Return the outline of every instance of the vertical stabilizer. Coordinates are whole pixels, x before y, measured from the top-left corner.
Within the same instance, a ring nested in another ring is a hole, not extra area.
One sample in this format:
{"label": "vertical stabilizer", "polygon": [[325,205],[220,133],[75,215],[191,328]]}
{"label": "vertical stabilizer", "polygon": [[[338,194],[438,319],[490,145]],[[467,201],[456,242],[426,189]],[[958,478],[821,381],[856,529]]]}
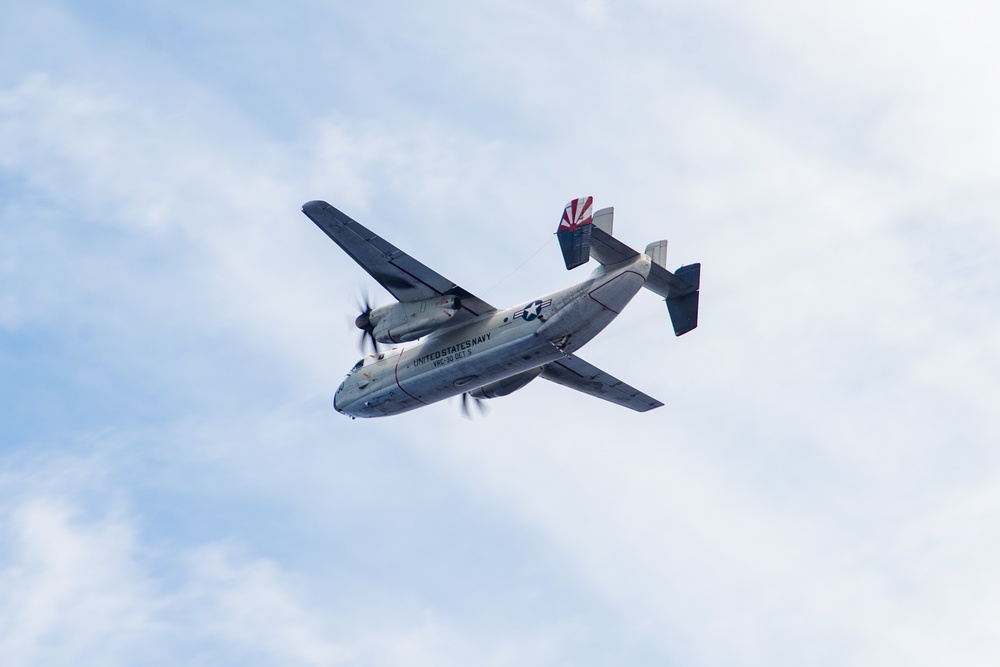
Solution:
{"label": "vertical stabilizer", "polygon": [[667,250],[668,244],[667,240],[662,240],[660,241],[653,242],[646,246],[645,254],[650,257],[651,262],[661,267],[666,268]]}
{"label": "vertical stabilizer", "polygon": [[677,295],[665,299],[668,311],[675,331],[675,335],[680,336],[696,328],[698,324],[698,318],[700,279],[701,264],[697,263],[679,268],[674,275],[675,279],[687,284],[691,288]]}
{"label": "vertical stabilizer", "polygon": [[667,248],[667,240],[650,243],[647,247],[645,253],[651,260],[650,270],[644,287],[664,297],[676,336],[682,335],[697,327],[698,321],[700,279],[700,263],[680,267],[674,274],[665,268]]}
{"label": "vertical stabilizer", "polygon": [[614,207],[607,207],[597,211],[594,215],[593,223],[595,228],[602,230],[609,236],[613,235],[613,227]]}
{"label": "vertical stabilizer", "polygon": [[572,269],[584,264],[590,259],[590,245],[593,216],[593,197],[589,197],[575,199],[568,203],[564,210],[557,233],[561,249],[567,269]]}

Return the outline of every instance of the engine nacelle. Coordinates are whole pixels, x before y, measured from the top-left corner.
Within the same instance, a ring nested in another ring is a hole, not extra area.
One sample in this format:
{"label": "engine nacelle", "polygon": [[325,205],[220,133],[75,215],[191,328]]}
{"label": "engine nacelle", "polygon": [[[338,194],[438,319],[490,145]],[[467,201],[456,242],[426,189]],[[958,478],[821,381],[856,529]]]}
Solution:
{"label": "engine nacelle", "polygon": [[543,368],[541,366],[504,379],[493,382],[468,392],[471,397],[479,399],[487,399],[509,395],[518,389],[522,388],[535,378],[542,372]]}
{"label": "engine nacelle", "polygon": [[461,307],[460,299],[452,295],[417,302],[399,303],[374,309],[368,316],[376,341],[383,343],[401,343],[415,340],[449,323],[451,319]]}

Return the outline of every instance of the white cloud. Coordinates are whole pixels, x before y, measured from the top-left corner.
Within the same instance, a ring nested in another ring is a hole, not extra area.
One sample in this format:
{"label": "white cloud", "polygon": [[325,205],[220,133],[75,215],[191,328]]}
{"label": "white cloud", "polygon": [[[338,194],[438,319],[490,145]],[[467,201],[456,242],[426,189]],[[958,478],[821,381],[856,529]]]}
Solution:
{"label": "white cloud", "polygon": [[[362,530],[344,530],[354,522],[370,523],[374,531],[388,531],[384,548],[400,548],[404,561],[415,557],[406,547],[421,548],[447,538],[425,525],[410,541],[385,513],[403,500],[425,504],[419,482],[393,497],[360,499],[356,488],[336,488],[364,469],[344,457],[302,450],[296,455],[313,459],[314,479],[268,467],[282,458],[275,445],[235,434],[243,446],[240,456],[197,468],[212,478],[210,490],[199,480],[179,481],[172,475],[190,473],[202,441],[167,434],[164,441],[117,435],[118,444],[95,445],[90,459],[51,453],[22,460],[3,459],[5,474],[0,487],[0,592],[0,646],[9,665],[103,664],[203,664],[362,665],[550,664],[553,658],[575,652],[582,619],[520,618],[521,608],[513,610],[519,629],[495,622],[506,615],[493,608],[503,596],[459,600],[457,606],[474,610],[470,618],[455,612],[456,603],[427,596],[428,586],[418,581],[399,581],[400,570],[433,571],[434,563],[385,564],[386,554],[351,548],[353,540],[377,544]],[[229,524],[206,543],[184,539],[206,514],[218,515],[221,508],[212,494],[221,492],[238,504],[262,503],[270,509],[249,519],[255,529],[239,531],[248,518],[239,510],[224,517]],[[222,472],[240,458],[256,461],[258,475],[233,481]],[[383,496],[393,496],[391,483],[409,470],[399,469],[383,481],[370,475],[362,483]],[[247,551],[254,546],[288,559],[288,550],[315,550],[292,558],[307,570],[284,567],[279,560]],[[486,586],[464,571],[447,574],[474,586],[464,593],[489,591],[495,572],[485,571]],[[287,546],[247,539],[260,530],[282,532]],[[370,578],[381,568],[360,563],[344,566],[358,556],[382,561],[386,582]],[[264,422],[247,431],[297,428],[285,416],[282,427]],[[144,487],[128,480],[136,470],[150,476]],[[287,498],[287,485],[296,479],[301,498]],[[353,468],[325,475],[319,465]],[[329,534],[321,540],[308,539],[323,525]],[[175,526],[163,525],[164,502]],[[268,513],[280,514],[285,527],[274,525]],[[142,464],[149,457],[159,465]]]}
{"label": "white cloud", "polygon": [[178,598],[185,627],[218,638],[237,647],[241,653],[275,664],[318,665],[345,664],[352,656],[349,649],[330,639],[331,632],[320,613],[303,605],[301,591],[307,587],[303,581],[293,582],[272,563],[261,559],[249,562],[236,562],[219,544],[199,549],[189,557],[193,573],[192,580]]}
{"label": "white cloud", "polygon": [[132,559],[135,537],[129,525],[118,515],[95,522],[81,522],[68,502],[50,498],[36,498],[19,502],[4,513],[6,555],[0,567],[0,619],[0,648],[7,664],[17,665],[122,664],[157,637],[161,629],[148,602],[148,586]]}

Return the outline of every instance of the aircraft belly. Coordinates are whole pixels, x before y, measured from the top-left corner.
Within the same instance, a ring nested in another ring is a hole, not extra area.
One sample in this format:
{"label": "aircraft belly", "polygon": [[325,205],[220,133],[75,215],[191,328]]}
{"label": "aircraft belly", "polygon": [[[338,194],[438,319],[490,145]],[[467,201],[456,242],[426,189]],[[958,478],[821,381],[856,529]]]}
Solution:
{"label": "aircraft belly", "polygon": [[400,380],[400,386],[407,393],[423,403],[432,403],[474,389],[478,387],[545,364],[560,356],[560,352],[544,339],[529,333],[478,351],[469,357],[445,362],[438,366],[412,373],[408,378]]}
{"label": "aircraft belly", "polygon": [[398,414],[418,408],[426,404],[413,397],[408,395],[397,386],[383,389],[377,393],[366,396],[364,401],[355,405],[355,416],[366,417],[374,417]]}

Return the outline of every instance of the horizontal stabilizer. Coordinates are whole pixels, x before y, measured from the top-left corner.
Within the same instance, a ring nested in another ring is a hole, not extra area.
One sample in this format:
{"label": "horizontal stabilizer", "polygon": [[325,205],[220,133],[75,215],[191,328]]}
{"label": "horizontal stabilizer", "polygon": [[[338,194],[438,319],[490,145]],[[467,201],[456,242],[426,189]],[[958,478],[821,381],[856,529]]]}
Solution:
{"label": "horizontal stabilizer", "polygon": [[600,228],[596,227],[592,231],[590,245],[590,255],[603,265],[607,266],[621,263],[638,257],[640,253]]}
{"label": "horizontal stabilizer", "polygon": [[[672,273],[659,264],[652,262],[650,272],[644,287],[667,299],[679,297],[698,290],[698,285],[682,278],[681,273],[686,267],[679,269],[677,274]],[[700,265],[690,265],[697,267],[700,271]]]}

